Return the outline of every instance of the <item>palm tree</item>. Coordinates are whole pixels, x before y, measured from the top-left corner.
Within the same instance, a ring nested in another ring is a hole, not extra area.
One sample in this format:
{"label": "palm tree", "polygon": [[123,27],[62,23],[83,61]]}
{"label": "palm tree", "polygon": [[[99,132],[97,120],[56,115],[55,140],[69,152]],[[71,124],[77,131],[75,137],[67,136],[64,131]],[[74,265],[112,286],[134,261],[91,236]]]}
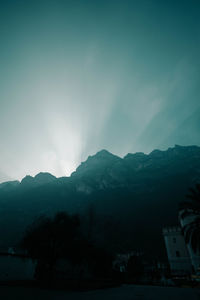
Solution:
{"label": "palm tree", "polygon": [[179,211],[180,222],[182,223],[183,227],[183,231],[185,238],[186,243],[190,244],[192,249],[196,254],[200,252],[200,184],[196,184],[194,188],[190,188],[189,190],[189,194],[186,195],[187,199],[187,201],[182,202],[180,206]]}

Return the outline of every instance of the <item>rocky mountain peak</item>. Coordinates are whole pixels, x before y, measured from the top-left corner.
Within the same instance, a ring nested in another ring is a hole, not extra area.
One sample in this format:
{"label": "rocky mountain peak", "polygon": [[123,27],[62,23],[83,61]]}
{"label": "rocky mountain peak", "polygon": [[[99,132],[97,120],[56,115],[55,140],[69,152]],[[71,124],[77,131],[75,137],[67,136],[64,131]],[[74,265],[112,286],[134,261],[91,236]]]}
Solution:
{"label": "rocky mountain peak", "polygon": [[22,185],[27,187],[43,185],[44,184],[50,183],[56,180],[56,177],[49,173],[45,172],[40,172],[34,177],[28,175],[22,179],[21,184]]}
{"label": "rocky mountain peak", "polygon": [[51,174],[47,172],[41,172],[37,174],[34,178],[36,181],[45,182],[45,183],[50,182],[56,179],[56,177]]}
{"label": "rocky mountain peak", "polygon": [[95,172],[98,174],[99,172],[103,172],[109,167],[115,163],[123,159],[113,154],[106,150],[102,150],[93,155],[94,156],[89,156],[87,160],[86,161],[81,163],[81,164],[71,176],[73,177],[74,176],[90,175],[94,172]]}

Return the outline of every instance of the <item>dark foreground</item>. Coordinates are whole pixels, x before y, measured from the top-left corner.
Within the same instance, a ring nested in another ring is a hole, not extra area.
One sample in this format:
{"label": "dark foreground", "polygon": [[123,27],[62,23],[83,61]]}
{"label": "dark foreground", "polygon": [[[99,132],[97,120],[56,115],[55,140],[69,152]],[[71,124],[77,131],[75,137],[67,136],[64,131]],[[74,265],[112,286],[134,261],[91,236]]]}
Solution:
{"label": "dark foreground", "polygon": [[85,292],[71,292],[63,291],[49,290],[37,288],[32,288],[5,286],[0,286],[0,300],[7,300],[11,299],[20,300],[26,299],[33,300],[46,300],[44,299],[53,300],[93,300],[146,300],[200,300],[200,289],[185,288],[167,287],[143,286],[129,285],[127,286],[123,286],[116,288],[112,288],[108,289],[91,291]]}

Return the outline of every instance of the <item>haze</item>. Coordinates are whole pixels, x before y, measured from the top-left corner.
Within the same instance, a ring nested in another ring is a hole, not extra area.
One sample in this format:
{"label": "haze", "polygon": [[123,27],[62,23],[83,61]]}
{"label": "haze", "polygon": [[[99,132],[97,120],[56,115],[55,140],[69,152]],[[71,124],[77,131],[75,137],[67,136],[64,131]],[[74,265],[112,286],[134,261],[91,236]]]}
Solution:
{"label": "haze", "polygon": [[8,1],[0,1],[0,115],[0,182],[9,179],[20,179],[28,174],[33,175],[41,171],[46,171],[58,176],[67,176],[88,156],[104,148],[121,157],[129,152],[141,151],[147,153],[156,148],[165,149],[176,144],[185,145],[200,144],[200,1],[143,1],[114,0],[100,1],[64,1],[60,0],[50,1]]}

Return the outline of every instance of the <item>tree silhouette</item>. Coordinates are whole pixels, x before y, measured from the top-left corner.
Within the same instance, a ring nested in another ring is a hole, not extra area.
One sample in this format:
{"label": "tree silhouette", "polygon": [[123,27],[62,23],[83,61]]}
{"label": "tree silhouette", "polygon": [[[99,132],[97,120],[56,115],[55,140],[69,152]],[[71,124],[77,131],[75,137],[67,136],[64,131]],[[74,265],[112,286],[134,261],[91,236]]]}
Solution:
{"label": "tree silhouette", "polygon": [[179,211],[180,209],[180,218],[185,221],[186,221],[184,227],[183,225],[183,230],[186,242],[186,243],[190,243],[191,246],[194,252],[196,253],[200,251],[200,184],[196,184],[194,188],[189,188],[189,193],[185,196],[187,197],[187,201],[183,201],[180,206]]}
{"label": "tree silhouette", "polygon": [[91,243],[92,242],[85,238],[81,231],[79,215],[69,215],[64,212],[61,212],[56,214],[54,218],[43,217],[38,219],[27,231],[21,243],[21,245],[27,252],[29,256],[37,261],[35,276],[39,281],[47,283],[51,285],[54,281],[56,272],[56,266],[59,259],[67,259],[73,266],[77,265],[79,270],[78,281],[78,287],[79,287],[85,271],[89,268],[94,276],[103,276],[111,270],[113,257],[104,249]]}
{"label": "tree silhouette", "polygon": [[71,216],[63,212],[61,212],[56,214],[54,218],[41,217],[28,229],[21,243],[21,245],[27,252],[29,256],[37,261],[36,274],[36,278],[39,279],[44,276],[48,282],[52,282],[54,278],[55,269],[58,258],[67,258],[73,262],[76,258],[77,253],[76,248],[79,243],[80,245],[80,221],[78,215]]}

